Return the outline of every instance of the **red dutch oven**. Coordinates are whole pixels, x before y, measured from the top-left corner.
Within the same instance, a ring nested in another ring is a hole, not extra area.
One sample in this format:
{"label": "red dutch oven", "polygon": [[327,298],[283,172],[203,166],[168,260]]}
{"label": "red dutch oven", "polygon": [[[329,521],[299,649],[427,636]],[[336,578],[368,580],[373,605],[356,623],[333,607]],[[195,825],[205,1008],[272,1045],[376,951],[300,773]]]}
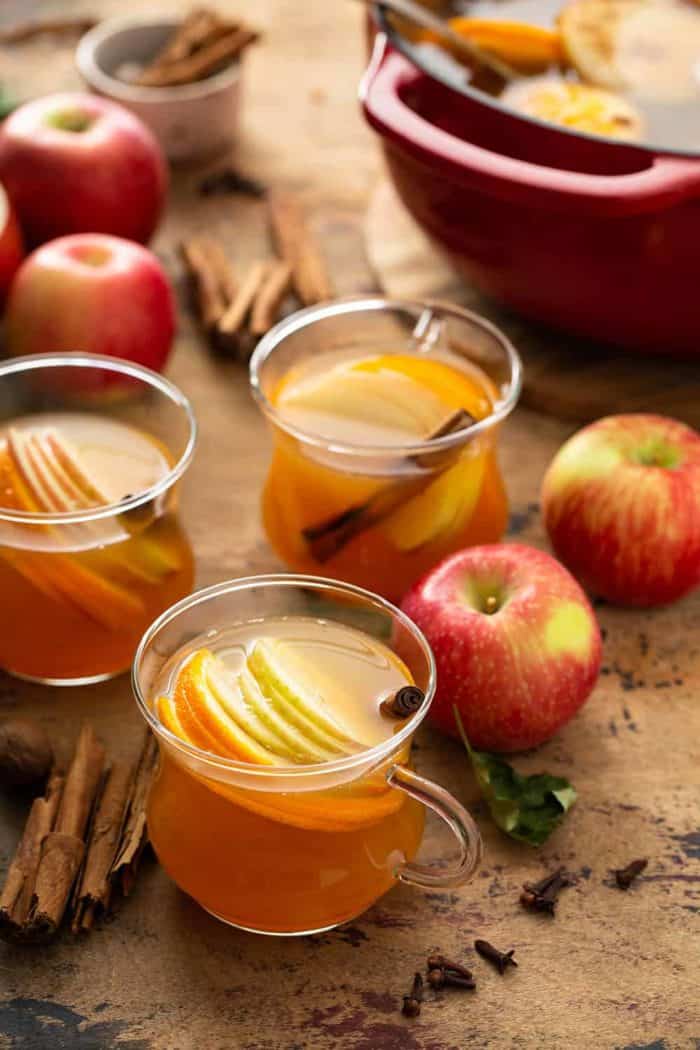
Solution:
{"label": "red dutch oven", "polygon": [[576,334],[637,350],[700,355],[700,294],[698,290],[698,247],[700,243],[700,158],[615,142],[561,129],[511,112],[491,98],[467,86],[454,88],[440,71],[427,71],[418,50],[380,31],[360,92],[366,118],[381,137],[389,171],[402,201],[428,235],[447,252],[454,266],[479,288],[524,315]]}

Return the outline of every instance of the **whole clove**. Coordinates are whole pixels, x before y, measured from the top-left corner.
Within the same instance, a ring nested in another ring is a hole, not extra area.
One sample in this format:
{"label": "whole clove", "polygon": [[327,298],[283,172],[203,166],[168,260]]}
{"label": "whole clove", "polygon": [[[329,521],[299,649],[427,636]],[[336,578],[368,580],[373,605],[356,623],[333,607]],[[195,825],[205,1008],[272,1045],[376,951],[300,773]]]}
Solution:
{"label": "whole clove", "polygon": [[517,963],[513,957],[515,948],[504,952],[499,950],[487,941],[482,939],[477,939],[474,943],[475,951],[488,961],[492,963],[501,975],[505,973],[508,966],[517,967]]}
{"label": "whole clove", "polygon": [[616,884],[620,889],[625,890],[629,889],[633,881],[646,869],[648,862],[648,858],[642,858],[632,861],[625,867],[621,869],[614,869],[613,873],[615,877]]}
{"label": "whole clove", "polygon": [[439,990],[445,987],[450,987],[461,988],[469,990],[475,990],[476,984],[473,978],[463,977],[444,968],[434,968],[428,971],[428,981],[431,987],[435,990]]}
{"label": "whole clove", "polygon": [[460,964],[446,958],[440,954],[433,953],[427,958],[428,981],[431,987],[436,990],[446,987],[457,987],[465,989],[474,990],[476,986],[472,972]]}
{"label": "whole clove", "polygon": [[380,712],[386,716],[399,719],[404,719],[415,713],[425,700],[425,694],[418,686],[409,685],[400,688],[394,695],[384,700],[380,705]]}
{"label": "whole clove", "polygon": [[529,910],[554,915],[557,898],[562,889],[573,884],[573,879],[562,866],[555,872],[548,875],[538,882],[534,883],[525,883],[520,898],[521,905]]}
{"label": "whole clove", "polygon": [[413,1018],[419,1016],[423,999],[423,979],[420,972],[415,972],[411,989],[408,995],[403,996],[402,1014],[407,1017]]}
{"label": "whole clove", "polygon": [[198,184],[197,188],[200,195],[204,197],[221,194],[240,194],[258,199],[262,199],[267,194],[267,187],[258,180],[242,174],[231,168],[225,168],[206,175]]}

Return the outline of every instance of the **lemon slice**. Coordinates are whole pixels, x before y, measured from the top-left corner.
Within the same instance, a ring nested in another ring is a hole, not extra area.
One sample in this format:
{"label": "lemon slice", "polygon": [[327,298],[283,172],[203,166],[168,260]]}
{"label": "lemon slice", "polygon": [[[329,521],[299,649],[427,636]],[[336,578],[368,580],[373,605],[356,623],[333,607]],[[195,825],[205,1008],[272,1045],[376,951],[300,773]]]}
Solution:
{"label": "lemon slice", "polygon": [[700,56],[700,13],[685,2],[670,0],[574,0],[561,11],[559,25],[563,47],[568,59],[583,79],[593,84],[612,90],[624,90],[649,99],[676,101],[696,97],[700,92],[696,72]]}
{"label": "lemon slice", "polygon": [[643,118],[637,109],[626,100],[609,91],[589,85],[548,77],[514,83],[508,86],[501,97],[504,103],[519,112],[579,131],[630,142],[637,141],[642,138],[644,130]]}

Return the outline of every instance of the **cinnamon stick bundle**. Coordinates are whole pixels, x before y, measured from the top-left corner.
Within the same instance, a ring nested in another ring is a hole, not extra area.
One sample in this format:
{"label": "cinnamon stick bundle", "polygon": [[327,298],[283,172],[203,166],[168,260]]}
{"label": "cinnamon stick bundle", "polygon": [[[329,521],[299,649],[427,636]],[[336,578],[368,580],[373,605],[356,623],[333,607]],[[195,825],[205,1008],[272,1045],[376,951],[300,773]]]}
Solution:
{"label": "cinnamon stick bundle", "polygon": [[28,935],[33,939],[46,939],[56,932],[62,920],[85,850],[84,836],[93,804],[101,779],[105,753],[91,726],[86,724],[81,730],[72,762],[68,771],[54,826],[44,838],[28,918]]}
{"label": "cinnamon stick bundle", "polygon": [[83,868],[75,890],[71,906],[73,934],[91,929],[96,918],[108,910],[111,897],[110,871],[120,840],[132,786],[133,764],[116,761],[107,772],[100,797],[92,821]]}
{"label": "cinnamon stick bundle", "polygon": [[302,206],[296,196],[288,191],[273,190],[268,193],[268,211],[273,238],[280,256],[288,262],[292,269],[293,282],[297,294],[303,305],[311,305],[333,298],[334,288],[324,260],[316,241],[308,227]]}
{"label": "cinnamon stick bundle", "polygon": [[44,797],[35,799],[0,896],[0,937],[17,942],[45,942],[57,932],[64,916],[71,916],[73,933],[88,931],[111,906],[116,890],[126,894],[132,889],[138,864],[147,840],[145,817],[147,797],[157,764],[157,741],[148,730],[137,762],[114,762],[104,774],[105,751],[88,724],[81,730],[67,776],[55,770],[50,775]]}
{"label": "cinnamon stick bundle", "polygon": [[176,29],[161,49],[133,82],[141,86],[165,87],[194,82],[212,74],[236,61],[247,47],[259,39],[258,33],[244,25],[223,19],[214,11],[204,8],[197,8],[191,12]]}
{"label": "cinnamon stick bundle", "polygon": [[156,740],[151,731],[147,728],[135,773],[118,850],[109,871],[109,878],[113,887],[118,888],[127,897],[133,888],[139,863],[147,842],[146,813],[147,800],[157,767],[158,757],[158,749]]}

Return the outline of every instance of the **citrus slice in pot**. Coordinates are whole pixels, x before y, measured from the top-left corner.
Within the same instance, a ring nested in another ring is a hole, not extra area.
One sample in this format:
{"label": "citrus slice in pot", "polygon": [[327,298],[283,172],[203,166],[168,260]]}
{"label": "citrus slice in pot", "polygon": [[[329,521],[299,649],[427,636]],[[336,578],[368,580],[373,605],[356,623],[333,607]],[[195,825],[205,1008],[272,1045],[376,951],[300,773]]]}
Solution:
{"label": "citrus slice in pot", "polygon": [[644,121],[638,110],[625,99],[609,91],[589,85],[550,77],[532,79],[508,85],[502,96],[503,102],[518,112],[578,131],[630,142],[640,141],[644,132]]}
{"label": "citrus slice in pot", "polygon": [[562,11],[558,20],[565,56],[582,78],[590,83],[613,90],[626,90],[640,97],[662,101],[679,101],[700,95],[700,83],[697,78],[697,69],[700,62],[700,14],[686,2],[671,0],[573,0]]}

